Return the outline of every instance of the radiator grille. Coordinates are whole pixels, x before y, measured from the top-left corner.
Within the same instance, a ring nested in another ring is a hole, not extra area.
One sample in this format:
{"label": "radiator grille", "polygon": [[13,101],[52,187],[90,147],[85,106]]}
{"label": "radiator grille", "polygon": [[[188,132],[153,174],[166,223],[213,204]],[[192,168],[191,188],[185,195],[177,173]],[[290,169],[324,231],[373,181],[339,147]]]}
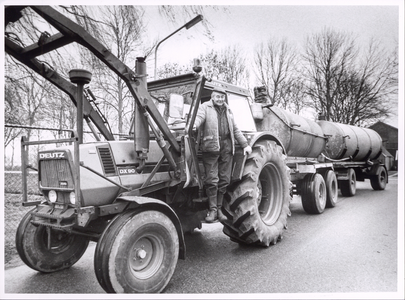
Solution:
{"label": "radiator grille", "polygon": [[114,176],[116,175],[116,171],[114,163],[112,157],[111,152],[109,147],[100,147],[98,148],[99,154],[101,159],[104,172],[105,176]]}
{"label": "radiator grille", "polygon": [[73,176],[72,175],[69,163],[67,160],[40,160],[40,179],[42,187],[49,188],[74,188]]}

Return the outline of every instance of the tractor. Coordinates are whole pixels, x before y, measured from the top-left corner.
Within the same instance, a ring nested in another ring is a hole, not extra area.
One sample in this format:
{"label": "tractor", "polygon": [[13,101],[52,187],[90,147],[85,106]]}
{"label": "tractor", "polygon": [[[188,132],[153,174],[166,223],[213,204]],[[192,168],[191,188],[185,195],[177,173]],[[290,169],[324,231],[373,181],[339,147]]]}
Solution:
{"label": "tractor", "polygon": [[[227,219],[222,222],[224,234],[236,243],[269,247],[282,239],[290,212],[289,205],[294,193],[302,195],[304,208],[308,213],[322,213],[326,205],[333,207],[336,203],[338,186],[351,186],[354,180],[348,174],[360,168],[364,178],[372,178],[377,189],[383,189],[387,180],[386,170],[382,162],[370,162],[381,155],[378,137],[373,135],[373,151],[366,151],[361,160],[350,167],[341,167],[339,185],[335,173],[335,161],[318,158],[331,138],[311,122],[309,130],[304,128],[309,123],[298,118],[294,125],[292,117],[276,109],[259,94],[252,98],[248,89],[209,78],[202,74],[198,59],[191,73],[147,82],[146,57],[137,57],[134,71],[118,59],[104,46],[81,27],[51,7],[29,6],[59,32],[51,36],[45,35],[39,43],[24,47],[6,35],[5,42],[6,52],[45,78],[67,94],[77,107],[77,130],[71,130],[70,138],[45,141],[32,141],[22,138],[23,205],[34,207],[22,219],[16,233],[16,246],[21,259],[32,269],[42,272],[53,272],[70,267],[78,261],[86,250],[90,241],[97,243],[94,256],[95,274],[101,286],[107,293],[153,293],[163,291],[174,273],[178,259],[186,258],[185,233],[201,228],[207,209],[207,199],[204,189],[204,169],[201,158],[201,133],[193,129],[199,106],[209,100],[213,89],[218,85],[226,91],[226,101],[233,113],[235,120],[254,151],[246,156],[239,145],[235,145],[231,183],[224,198],[222,210]],[[93,92],[84,86],[91,83],[91,72],[80,69],[70,70],[68,81],[54,69],[35,57],[75,42],[86,48],[122,79],[126,84],[134,100],[133,120],[129,134],[116,140],[95,104]],[[28,167],[27,150],[30,145],[70,144],[62,147],[51,147],[38,153],[38,184],[44,199],[34,202],[27,200],[26,176]],[[25,6],[6,6],[6,24],[18,21]],[[97,138],[94,142],[83,142],[83,119],[87,122]]]}

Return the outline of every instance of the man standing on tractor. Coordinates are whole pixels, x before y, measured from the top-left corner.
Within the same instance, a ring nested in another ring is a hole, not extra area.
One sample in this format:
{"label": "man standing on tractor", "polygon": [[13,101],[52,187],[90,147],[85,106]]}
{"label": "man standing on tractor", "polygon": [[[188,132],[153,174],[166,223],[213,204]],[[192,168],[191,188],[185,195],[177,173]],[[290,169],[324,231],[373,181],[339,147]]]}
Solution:
{"label": "man standing on tractor", "polygon": [[211,223],[218,220],[223,223],[226,219],[221,210],[224,196],[226,189],[230,182],[231,176],[233,157],[235,149],[234,143],[235,139],[243,149],[244,154],[250,154],[252,150],[248,144],[246,139],[238,128],[234,121],[233,115],[226,101],[226,91],[221,87],[215,87],[212,92],[211,99],[200,106],[195,121],[195,129],[202,128],[202,157],[205,170],[205,185],[206,193],[208,197],[209,211],[205,221]]}

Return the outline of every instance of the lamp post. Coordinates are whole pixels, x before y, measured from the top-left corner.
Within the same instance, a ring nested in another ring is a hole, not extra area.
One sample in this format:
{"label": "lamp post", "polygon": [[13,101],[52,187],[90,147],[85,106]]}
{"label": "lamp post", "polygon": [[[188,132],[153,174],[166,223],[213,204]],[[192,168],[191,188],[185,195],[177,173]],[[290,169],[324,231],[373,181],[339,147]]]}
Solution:
{"label": "lamp post", "polygon": [[157,77],[157,51],[160,44],[179,31],[184,28],[188,29],[187,30],[192,27],[204,19],[202,15],[197,15],[196,17],[191,20],[169,35],[160,41],[157,45],[155,49],[155,59],[154,78],[156,81]]}

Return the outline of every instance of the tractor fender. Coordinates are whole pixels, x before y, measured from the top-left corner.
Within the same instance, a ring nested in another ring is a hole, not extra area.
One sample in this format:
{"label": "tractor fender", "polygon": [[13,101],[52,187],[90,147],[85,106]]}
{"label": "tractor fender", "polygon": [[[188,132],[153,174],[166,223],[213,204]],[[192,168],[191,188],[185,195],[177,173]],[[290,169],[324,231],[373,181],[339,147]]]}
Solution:
{"label": "tractor fender", "polygon": [[121,196],[116,199],[115,203],[116,202],[125,202],[129,203],[126,209],[131,209],[150,210],[154,210],[159,211],[163,213],[170,218],[174,225],[177,231],[179,239],[179,259],[185,259],[186,253],[186,247],[182,227],[179,219],[177,215],[174,211],[169,205],[162,201],[157,199],[147,197],[139,196]]}
{"label": "tractor fender", "polygon": [[285,148],[281,141],[275,136],[265,132],[261,132],[253,135],[249,140],[249,145],[253,147],[257,142],[265,140],[271,141],[275,141],[277,145],[279,145],[282,149],[284,154],[286,155],[287,153]]}
{"label": "tractor fender", "polygon": [[[231,183],[233,183],[242,179],[243,171],[245,163],[247,156],[240,152],[241,153],[236,153],[234,154],[233,163],[233,167],[231,179]],[[255,144],[256,144],[261,141],[273,141],[282,148],[282,152],[285,156],[286,155],[286,151],[283,145],[279,139],[271,134],[260,132],[261,133],[256,133],[247,136],[249,145],[253,148]]]}

